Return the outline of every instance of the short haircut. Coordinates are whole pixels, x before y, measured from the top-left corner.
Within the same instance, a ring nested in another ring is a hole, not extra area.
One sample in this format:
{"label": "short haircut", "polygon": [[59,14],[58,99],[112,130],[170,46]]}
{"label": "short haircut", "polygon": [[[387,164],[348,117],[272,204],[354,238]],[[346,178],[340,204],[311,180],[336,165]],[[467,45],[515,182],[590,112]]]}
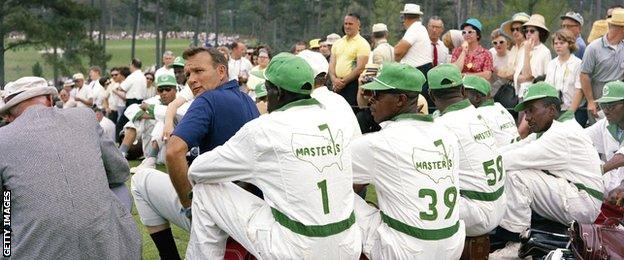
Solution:
{"label": "short haircut", "polygon": [[560,29],[554,33],[552,37],[552,42],[554,46],[554,40],[559,40],[565,42],[569,44],[568,48],[571,53],[575,52],[578,48],[576,44],[576,39],[572,32],[566,29]]}
{"label": "short haircut", "polygon": [[[461,94],[461,87],[464,85],[460,85],[458,86],[449,88],[439,89],[430,89],[431,94],[437,98],[442,99],[447,99],[455,97],[459,94]],[[446,84],[443,80],[442,84]]]}
{"label": "short haircut", "polygon": [[361,16],[359,14],[355,13],[351,12],[353,13],[349,13],[345,16],[348,16],[356,18],[358,21],[358,23],[361,19]]}
{"label": "short haircut", "polygon": [[94,71],[101,75],[102,70],[101,69],[99,66],[92,66],[88,69],[91,71]]}
{"label": "short haircut", "polygon": [[119,70],[120,74],[124,76],[124,77],[128,77],[131,73],[129,68],[124,66],[125,67],[120,67]]}
{"label": "short haircut", "polygon": [[213,68],[217,68],[219,64],[225,66],[226,70],[227,70],[228,64],[227,65],[227,60],[223,54],[216,49],[215,48],[197,47],[191,47],[183,52],[183,57],[184,59],[188,59],[198,54],[203,52],[207,53],[211,56]]}
{"label": "short haircut", "polygon": [[561,101],[559,98],[553,97],[546,97],[542,99],[541,99],[544,106],[544,107],[552,105],[555,106],[556,111],[561,111]]}
{"label": "short haircut", "polygon": [[497,28],[492,31],[490,35],[491,39],[494,40],[495,38],[502,37],[503,37],[508,43],[510,39],[506,36],[508,35],[503,34],[499,27]]}
{"label": "short haircut", "polygon": [[230,50],[233,50],[238,47],[238,42],[234,42],[229,45]]}
{"label": "short haircut", "polygon": [[168,50],[163,53],[163,57],[166,56],[174,56],[174,53],[172,51]]}
{"label": "short haircut", "polygon": [[436,15],[432,16],[431,16],[428,21],[429,22],[431,22],[433,20],[437,21],[439,20],[440,22],[441,20],[444,26],[444,22],[442,18]]}
{"label": "short haircut", "polygon": [[373,38],[378,39],[387,37],[388,33],[387,31],[382,31],[378,32],[374,32],[373,34]]}
{"label": "short haircut", "polygon": [[133,58],[131,61],[132,66],[134,66],[136,68],[140,69],[142,66],[142,62],[137,58]]}

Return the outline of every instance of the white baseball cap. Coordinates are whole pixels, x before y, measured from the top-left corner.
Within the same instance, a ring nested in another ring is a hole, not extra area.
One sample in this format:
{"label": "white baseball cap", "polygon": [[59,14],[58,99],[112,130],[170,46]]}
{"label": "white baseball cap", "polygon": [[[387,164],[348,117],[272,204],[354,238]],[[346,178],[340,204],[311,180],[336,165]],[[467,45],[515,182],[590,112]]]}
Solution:
{"label": "white baseball cap", "polygon": [[321,54],[321,53],[308,50],[305,50],[300,52],[297,56],[298,56],[304,59],[310,66],[311,67],[315,77],[321,73],[327,73],[328,71],[329,65],[326,58]]}
{"label": "white baseball cap", "polygon": [[373,33],[378,32],[383,32],[388,31],[387,26],[386,24],[381,23],[377,23],[373,25],[372,30]]}

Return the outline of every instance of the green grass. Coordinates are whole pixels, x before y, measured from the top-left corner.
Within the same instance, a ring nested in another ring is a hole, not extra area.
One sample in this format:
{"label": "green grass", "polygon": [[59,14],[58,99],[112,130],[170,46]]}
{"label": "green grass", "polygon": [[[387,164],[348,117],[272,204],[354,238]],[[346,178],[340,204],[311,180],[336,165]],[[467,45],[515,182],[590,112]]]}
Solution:
{"label": "green grass", "polygon": [[[159,255],[157,250],[154,244],[145,227],[140,220],[138,213],[135,206],[133,204],[132,213],[133,217],[136,223],[138,228],[142,235],[142,259],[159,259]],[[181,257],[184,258],[189,238],[190,233],[172,224],[171,226],[173,235],[175,240],[178,251]],[[141,161],[130,161],[130,166],[133,167],[139,164]],[[164,172],[167,172],[164,165],[159,165],[157,169]],[[130,188],[130,180],[128,180],[126,184]]]}
{"label": "green grass", "polygon": [[[38,61],[43,68],[44,77],[50,80],[53,76],[53,71],[51,66],[45,63],[38,49],[30,48],[22,48],[24,49],[12,50],[5,53],[5,78],[6,82],[12,81],[24,76],[32,75],[32,66]],[[108,40],[106,52],[112,55],[111,60],[107,63],[107,67],[110,68],[123,65],[128,66],[131,58],[131,40],[127,39],[123,40]],[[155,50],[155,40],[149,40],[141,39],[136,41],[136,57],[140,59],[143,63],[144,70],[149,67],[155,64],[156,57]],[[173,51],[175,55],[181,55],[184,50],[192,43],[192,40],[180,39],[167,39],[167,50]],[[83,65],[88,69],[88,59]]]}

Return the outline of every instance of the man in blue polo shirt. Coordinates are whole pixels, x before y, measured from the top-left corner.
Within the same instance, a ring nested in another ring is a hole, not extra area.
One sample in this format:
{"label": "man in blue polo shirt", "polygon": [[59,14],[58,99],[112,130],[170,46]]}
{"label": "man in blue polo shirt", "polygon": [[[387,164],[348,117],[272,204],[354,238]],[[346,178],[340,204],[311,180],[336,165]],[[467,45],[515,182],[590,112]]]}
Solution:
{"label": "man in blue polo shirt", "polygon": [[183,55],[186,60],[185,70],[188,79],[187,83],[196,97],[183,118],[177,126],[167,144],[167,153],[166,158],[169,175],[153,169],[142,168],[132,177],[132,191],[141,220],[146,227],[156,246],[162,259],[179,259],[169,224],[170,222],[186,230],[190,230],[190,221],[184,213],[190,212],[191,200],[189,196],[191,188],[187,175],[188,169],[188,163],[186,157],[188,151],[195,155],[207,152],[218,146],[223,144],[229,139],[246,123],[259,116],[258,111],[255,104],[248,95],[240,91],[236,80],[228,81],[227,62],[222,54],[216,50],[201,47],[186,50]]}

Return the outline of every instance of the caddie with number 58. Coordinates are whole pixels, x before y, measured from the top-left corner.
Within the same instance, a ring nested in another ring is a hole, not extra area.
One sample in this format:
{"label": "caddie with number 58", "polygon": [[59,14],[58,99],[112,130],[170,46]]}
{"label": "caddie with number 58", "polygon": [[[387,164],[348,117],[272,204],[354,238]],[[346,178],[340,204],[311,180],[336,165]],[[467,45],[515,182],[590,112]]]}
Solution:
{"label": "caddie with number 58", "polygon": [[[269,113],[247,123],[225,144],[197,157],[189,169],[189,178],[193,186],[193,196],[191,236],[186,255],[188,259],[222,258],[228,234],[259,259],[358,259],[361,251],[361,232],[355,223],[353,181],[350,141],[360,134],[359,129],[335,112],[325,109],[321,103],[310,97],[314,76],[311,68],[302,58],[286,53],[280,53],[273,58],[264,72],[256,75],[266,79]],[[232,183],[235,179],[248,182],[260,188],[265,196],[262,200]]]}
{"label": "caddie with number 58", "polygon": [[434,122],[431,116],[418,113],[418,98],[425,80],[424,74],[410,65],[394,63],[385,63],[382,68],[379,75],[370,83],[361,86],[364,90],[373,91],[370,100],[372,117],[383,127],[381,131],[365,135],[353,141],[353,169],[355,189],[363,188],[363,184],[375,184],[380,210],[375,209],[359,197],[355,199],[356,220],[363,233],[363,251],[369,259],[459,259],[463,249],[465,234],[463,221],[459,220],[459,208],[458,204],[459,178],[457,169],[459,164],[459,144],[456,136],[443,126]]}
{"label": "caddie with number 58", "polygon": [[428,73],[430,95],[441,115],[436,119],[436,123],[441,123],[457,136],[460,146],[459,176],[460,180],[460,197],[458,201],[460,210],[460,217],[465,223],[467,236],[474,237],[486,234],[497,226],[501,220],[506,208],[506,199],[504,191],[505,175],[502,159],[498,152],[494,134],[477,110],[466,97],[463,81],[459,70],[456,66],[449,64],[443,64],[431,69]]}

